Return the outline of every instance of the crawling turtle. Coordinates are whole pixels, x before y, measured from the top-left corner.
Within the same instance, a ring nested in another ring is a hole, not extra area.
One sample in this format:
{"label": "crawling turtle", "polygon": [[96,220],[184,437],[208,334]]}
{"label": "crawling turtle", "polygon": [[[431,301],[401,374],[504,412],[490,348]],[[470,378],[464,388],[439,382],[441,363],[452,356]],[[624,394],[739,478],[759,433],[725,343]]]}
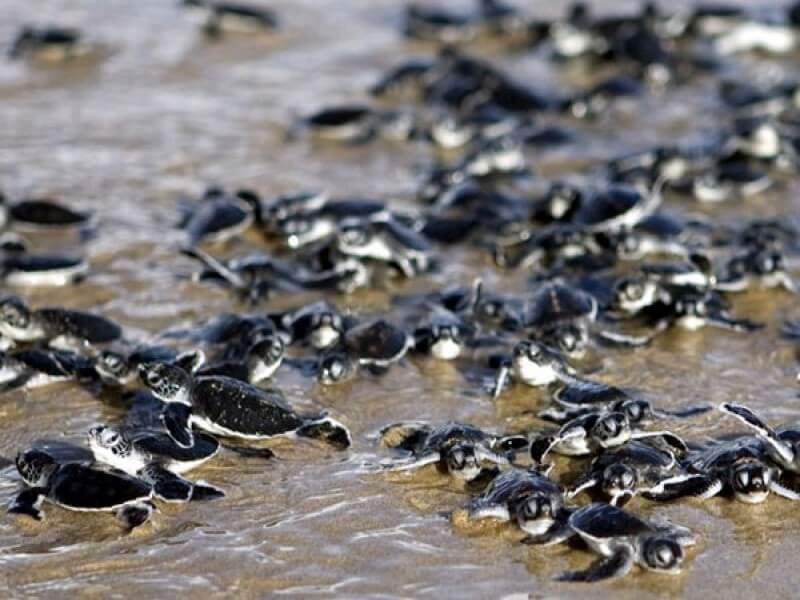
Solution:
{"label": "crawling turtle", "polygon": [[90,213],[78,211],[72,209],[55,200],[47,198],[32,198],[24,199],[14,202],[9,202],[1,192],[0,194],[0,224],[11,223],[16,230],[41,231],[48,231],[78,229],[85,229],[91,225],[92,217]]}
{"label": "crawling turtle", "polygon": [[279,323],[282,329],[288,332],[291,343],[306,343],[315,349],[320,350],[332,347],[340,342],[342,337],[347,330],[356,324],[356,320],[352,317],[341,313],[335,306],[325,301],[320,301],[275,316],[275,320]]}
{"label": "crawling turtle", "polygon": [[439,360],[454,360],[459,357],[474,334],[474,329],[458,316],[444,308],[433,310],[427,321],[416,328],[413,335],[414,339],[413,347],[416,352],[427,354]]}
{"label": "crawling turtle", "polygon": [[75,379],[92,380],[94,375],[93,363],[90,359],[69,351],[42,349],[32,349],[9,352],[0,352],[0,391],[23,388],[29,389]]}
{"label": "crawling turtle", "polygon": [[248,229],[253,223],[261,220],[261,203],[259,198],[253,191],[241,190],[232,195],[219,188],[208,188],[198,203],[184,207],[184,215],[179,225],[186,233],[188,246],[193,247],[201,243],[221,243],[239,235]]}
{"label": "crawling turtle", "polygon": [[9,51],[9,57],[13,59],[28,57],[44,60],[57,61],[62,61],[84,55],[91,51],[91,45],[84,42],[82,33],[75,29],[63,27],[56,27],[38,28],[27,26],[20,30]]}
{"label": "crawling turtle", "polygon": [[400,361],[407,353],[413,344],[413,338],[403,329],[384,319],[380,318],[374,320],[362,322],[346,330],[340,343],[344,351],[356,361],[358,365],[373,369],[382,370]]}
{"label": "crawling turtle", "polygon": [[56,254],[32,254],[25,252],[11,252],[0,258],[0,278],[9,285],[17,287],[60,287],[70,285],[79,281],[85,277],[89,270],[89,265],[87,261],[80,257]]}
{"label": "crawling turtle", "polygon": [[571,498],[589,489],[596,488],[610,498],[611,505],[622,506],[636,494],[652,492],[649,497],[657,498],[656,490],[661,481],[667,479],[678,482],[680,466],[673,452],[655,445],[638,441],[632,441],[623,446],[607,450],[592,460],[587,470],[567,491],[567,497]]}
{"label": "crawling turtle", "polygon": [[645,431],[634,428],[626,414],[621,412],[608,412],[600,410],[582,414],[569,421],[555,432],[542,435],[533,440],[530,447],[531,458],[540,465],[551,451],[568,456],[583,456],[592,454],[598,451],[621,446],[632,440],[656,437],[663,438],[669,445],[682,451],[688,450],[685,442],[677,435],[668,431]]}
{"label": "crawling turtle", "polygon": [[684,558],[684,547],[695,544],[695,539],[689,530],[664,521],[648,520],[638,517],[617,507],[602,503],[596,503],[576,510],[568,519],[568,528],[588,545],[591,550],[602,557],[585,570],[565,572],[556,578],[561,581],[591,582],[621,577],[627,574],[635,563],[646,569],[663,573],[678,573]]}
{"label": "crawling turtle", "polygon": [[177,444],[184,448],[191,447],[194,439],[191,424],[211,434],[250,440],[269,439],[278,436],[296,436],[320,439],[340,448],[348,448],[351,444],[350,432],[340,423],[325,414],[303,415],[294,410],[286,401],[281,391],[275,388],[261,389],[242,381],[222,376],[193,377],[178,366],[165,363],[151,363],[139,366],[140,376],[144,384],[162,401],[167,403],[163,419],[164,426]]}
{"label": "crawling turtle", "polygon": [[763,325],[746,319],[735,318],[730,315],[724,300],[718,293],[711,290],[698,290],[684,287],[671,289],[668,295],[657,302],[645,308],[640,314],[652,323],[654,335],[675,325],[685,330],[696,331],[707,325],[738,332],[751,332],[763,327]]}
{"label": "crawling turtle", "polygon": [[137,346],[131,349],[109,349],[101,351],[94,360],[94,368],[104,384],[122,387],[128,387],[138,380],[138,369],[139,365],[157,361],[168,362],[173,362],[189,372],[193,372],[200,368],[206,362],[206,356],[202,351],[196,350],[181,352],[166,346],[145,344]]}
{"label": "crawling turtle", "polygon": [[745,435],[716,441],[690,452],[684,462],[685,469],[694,477],[679,476],[674,482],[668,478],[663,480],[647,494],[654,493],[657,500],[670,500],[689,496],[704,499],[714,497],[720,494],[731,494],[735,499],[750,504],[763,502],[771,491],[794,500],[800,498],[796,492],[776,482],[776,469],[769,464],[769,457],[763,441],[754,436]]}
{"label": "crawling turtle", "polygon": [[477,479],[484,472],[484,464],[505,465],[509,462],[504,452],[528,443],[526,439],[517,436],[503,437],[488,433],[471,425],[450,422],[439,426],[431,426],[425,423],[411,422],[391,425],[384,428],[380,432],[383,445],[411,453],[407,458],[389,460],[384,465],[393,470],[411,470],[434,464],[438,465],[440,469],[461,480],[470,481]]}
{"label": "crawling turtle", "polygon": [[472,519],[494,518],[503,521],[512,521],[523,531],[533,537],[552,534],[555,530],[563,528],[569,515],[565,505],[563,489],[547,476],[533,469],[525,469],[514,467],[495,477],[484,492],[468,504],[468,516]]}
{"label": "crawling turtle", "polygon": [[221,375],[255,384],[270,379],[281,365],[285,357],[286,345],[280,335],[270,335],[256,342],[247,350],[244,356],[238,359],[229,359],[203,366],[194,372],[198,376]]}
{"label": "crawling turtle", "polygon": [[73,511],[86,512],[113,512],[129,530],[148,521],[155,508],[152,502],[153,490],[150,485],[120,471],[104,470],[74,462],[61,463],[45,450],[31,449],[17,454],[16,461],[17,470],[28,487],[17,496],[9,509],[10,513],[24,514],[40,520],[45,516],[40,507],[43,500]]}
{"label": "crawling turtle", "polygon": [[493,391],[493,397],[497,398],[502,391],[509,377],[533,387],[543,387],[559,382],[566,383],[580,381],[576,371],[566,361],[561,354],[540,343],[533,340],[524,340],[515,345],[511,357],[493,357],[497,363],[498,370]]}
{"label": "crawling turtle", "polygon": [[754,248],[731,258],[724,267],[723,273],[715,284],[715,289],[727,292],[743,291],[753,287],[770,288],[781,287],[792,292],[798,292],[798,287],[788,273],[785,259],[782,253],[776,250],[768,248]]}
{"label": "crawling turtle", "polygon": [[45,341],[54,346],[63,347],[107,344],[122,338],[122,330],[119,325],[103,317],[91,313],[61,308],[51,308],[31,309],[18,297],[10,296],[0,300],[0,333],[13,340],[22,342]]}
{"label": "crawling turtle", "polygon": [[218,38],[224,33],[260,33],[274,31],[278,26],[278,21],[274,12],[268,9],[247,4],[222,0],[183,0],[184,6],[203,10],[205,14],[205,22],[202,29],[209,38]]}
{"label": "crawling turtle", "polygon": [[108,426],[96,426],[88,431],[88,442],[96,461],[109,465],[144,481],[152,486],[156,496],[167,501],[207,500],[225,496],[222,491],[207,484],[190,482],[179,475],[196,467],[214,457],[219,450],[220,444],[213,437],[203,434],[196,434],[191,448],[181,448],[167,433],[146,429],[119,429]]}

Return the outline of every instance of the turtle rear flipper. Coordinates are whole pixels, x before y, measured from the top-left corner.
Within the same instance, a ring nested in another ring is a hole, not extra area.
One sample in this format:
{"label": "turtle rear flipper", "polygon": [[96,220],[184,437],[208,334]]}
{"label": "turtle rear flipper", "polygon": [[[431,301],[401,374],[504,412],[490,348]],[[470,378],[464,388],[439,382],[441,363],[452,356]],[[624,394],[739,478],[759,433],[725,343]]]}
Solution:
{"label": "turtle rear flipper", "polygon": [[22,388],[33,378],[34,374],[33,372],[29,372],[20,375],[8,381],[6,381],[0,384],[0,394]]}
{"label": "turtle rear flipper", "polygon": [[128,531],[132,530],[137,527],[142,525],[148,521],[155,510],[155,506],[149,502],[140,502],[126,505],[117,510],[115,514],[119,520]]}
{"label": "turtle rear flipper", "polygon": [[645,498],[656,501],[668,501],[691,496],[706,499],[716,496],[722,491],[723,485],[722,481],[717,478],[704,475],[681,475],[663,480],[652,488],[642,493]]}
{"label": "turtle rear flipper", "polygon": [[161,416],[161,419],[169,435],[175,442],[179,446],[183,448],[191,448],[194,444],[194,436],[190,425],[191,407],[175,402],[167,404]]}
{"label": "turtle rear flipper", "polygon": [[568,571],[561,574],[556,577],[558,581],[581,582],[593,582],[622,577],[630,571],[635,561],[634,549],[627,545],[622,545],[609,557],[600,559],[594,562],[588,569],[581,571]]}
{"label": "turtle rear flipper", "polygon": [[190,501],[205,501],[217,499],[225,497],[225,492],[222,490],[212,485],[202,482],[193,483]]}
{"label": "turtle rear flipper", "polygon": [[14,514],[21,514],[29,516],[37,520],[43,520],[44,514],[40,507],[45,496],[45,490],[41,488],[30,488],[20,492],[10,506],[8,512]]}
{"label": "turtle rear flipper", "polygon": [[144,481],[152,485],[155,493],[158,497],[168,502],[188,502],[192,497],[192,490],[193,484],[157,464],[149,464],[142,469],[138,474]]}
{"label": "turtle rear flipper", "polygon": [[298,436],[316,439],[323,441],[340,449],[347,449],[352,443],[352,439],[349,431],[343,424],[330,417],[324,416],[310,420],[302,425],[296,432]]}

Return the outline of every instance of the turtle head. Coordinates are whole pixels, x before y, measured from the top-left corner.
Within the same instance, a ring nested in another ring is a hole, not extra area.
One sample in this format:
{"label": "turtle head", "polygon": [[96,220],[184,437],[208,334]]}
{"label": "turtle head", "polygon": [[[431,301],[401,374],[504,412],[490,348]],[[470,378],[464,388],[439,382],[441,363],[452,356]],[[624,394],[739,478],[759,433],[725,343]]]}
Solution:
{"label": "turtle head", "polygon": [[589,338],[587,328],[571,324],[559,328],[556,334],[556,344],[559,350],[574,358],[578,358],[585,354],[589,342]]}
{"label": "turtle head", "polygon": [[645,539],[642,544],[640,560],[642,565],[649,569],[662,572],[674,573],[679,570],[684,558],[684,552],[682,547],[676,540],[671,537],[663,535],[656,535]]}
{"label": "turtle head", "polygon": [[447,469],[452,476],[465,481],[471,481],[477,478],[481,472],[480,460],[474,447],[467,444],[457,444],[446,450],[444,458]]}
{"label": "turtle head", "polygon": [[654,284],[640,277],[627,277],[620,280],[616,285],[614,291],[615,303],[617,307],[626,312],[636,312],[646,306],[653,292]]}
{"label": "turtle head", "polygon": [[252,345],[248,352],[248,369],[251,374],[251,381],[255,383],[270,378],[281,364],[285,355],[285,343],[279,335],[273,335],[259,341]]}
{"label": "turtle head", "polygon": [[155,396],[163,402],[172,403],[191,404],[190,398],[192,385],[192,378],[185,370],[178,366],[168,363],[143,363],[138,369],[140,378],[147,388],[151,390]]}
{"label": "turtle head", "polygon": [[627,418],[629,423],[634,424],[642,423],[653,418],[653,411],[652,407],[648,401],[640,398],[636,399],[625,399],[615,404],[614,410],[623,413]]}
{"label": "turtle head", "polygon": [[431,349],[431,353],[437,358],[444,360],[451,360],[458,357],[461,352],[462,348],[461,330],[456,324],[445,324],[443,325],[433,325],[431,328],[431,336],[432,340]]}
{"label": "turtle head", "polygon": [[512,517],[523,531],[532,535],[539,535],[544,533],[553,523],[562,507],[555,494],[535,493],[517,498],[512,501],[510,507]]}
{"label": "turtle head", "polygon": [[125,459],[131,454],[132,446],[130,442],[120,431],[113,427],[105,426],[97,426],[90,429],[87,435],[89,447],[95,455],[96,459],[113,465],[117,461]]}
{"label": "turtle head", "polygon": [[630,439],[632,431],[631,430],[630,422],[625,414],[620,412],[611,412],[599,418],[591,430],[591,436],[602,448],[608,448],[618,446]]}
{"label": "turtle head", "polygon": [[0,300],[0,324],[15,329],[25,329],[30,325],[31,319],[31,313],[28,307],[24,304],[22,300],[15,296],[11,296]]}
{"label": "turtle head", "polygon": [[131,369],[129,363],[123,355],[117,352],[111,351],[103,351],[97,358],[95,364],[95,369],[102,379],[109,381],[122,382],[131,374]]}
{"label": "turtle head", "polygon": [[628,465],[617,463],[609,466],[603,471],[601,484],[603,492],[609,496],[615,498],[626,494],[631,495],[635,493],[638,481],[638,476],[635,470]]}
{"label": "turtle head", "polygon": [[330,310],[326,310],[313,315],[311,322],[311,327],[310,340],[313,347],[319,349],[327,348],[338,342],[344,328],[341,316],[335,312]]}
{"label": "turtle head", "polygon": [[318,373],[318,381],[325,385],[330,385],[342,382],[354,373],[354,366],[347,356],[337,353],[324,357],[320,363]]}
{"label": "turtle head", "polygon": [[769,493],[772,476],[770,469],[762,462],[756,459],[743,459],[733,464],[731,475],[731,486],[737,499],[746,503],[753,504],[763,502]]}
{"label": "turtle head", "polygon": [[54,458],[45,452],[35,449],[31,449],[18,454],[15,461],[18,472],[26,484],[32,487],[46,487],[50,477],[57,467],[57,464]]}

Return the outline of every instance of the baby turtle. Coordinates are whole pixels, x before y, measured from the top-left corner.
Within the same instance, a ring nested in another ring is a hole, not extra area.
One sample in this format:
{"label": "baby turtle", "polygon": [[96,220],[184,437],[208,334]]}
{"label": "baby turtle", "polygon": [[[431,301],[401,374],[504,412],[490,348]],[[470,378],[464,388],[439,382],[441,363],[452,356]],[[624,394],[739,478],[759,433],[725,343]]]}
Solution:
{"label": "baby turtle", "polygon": [[580,415],[569,421],[554,433],[542,435],[532,441],[530,448],[531,457],[537,464],[541,464],[549,453],[553,452],[568,456],[582,456],[589,455],[601,450],[622,446],[632,440],[655,437],[661,438],[671,446],[681,451],[687,451],[686,443],[677,435],[668,431],[647,431],[635,429],[627,414],[620,412],[608,412],[600,410]]}
{"label": "baby turtle", "polygon": [[176,350],[165,346],[153,345],[141,345],[127,351],[112,349],[101,351],[94,361],[94,368],[104,384],[122,387],[129,387],[138,380],[138,369],[139,365],[157,361],[162,362],[172,362],[180,366],[189,372],[193,372],[200,368],[206,361],[205,354],[199,350],[180,353]]}
{"label": "baby turtle", "polygon": [[64,255],[48,254],[30,254],[26,252],[7,252],[0,260],[0,276],[6,284],[17,287],[61,287],[73,284],[84,278],[89,271],[89,263],[83,258]]}
{"label": "baby turtle", "polygon": [[579,509],[572,513],[568,521],[568,528],[583,540],[593,552],[603,557],[584,571],[572,571],[563,573],[556,578],[561,581],[592,582],[621,577],[627,574],[634,564],[659,573],[678,573],[684,558],[684,547],[695,544],[695,538],[688,529],[674,525],[666,521],[646,520],[616,507],[603,503],[597,503]]}
{"label": "baby turtle", "polygon": [[380,431],[382,445],[410,452],[410,457],[403,459],[393,459],[383,464],[392,470],[403,471],[416,469],[436,463],[440,471],[445,472],[458,479],[469,482],[478,478],[484,471],[486,463],[495,466],[509,464],[508,458],[504,455],[505,451],[527,444],[527,439],[518,437],[503,437],[488,433],[474,426],[452,422],[437,426],[416,422],[391,424]]}
{"label": "baby turtle", "polygon": [[666,302],[657,302],[643,310],[641,314],[645,316],[653,325],[654,335],[674,325],[690,331],[697,331],[706,325],[739,332],[751,332],[763,327],[763,325],[746,319],[741,319],[732,317],[723,298],[716,292],[709,290],[697,290],[689,288],[675,288],[670,291]]}
{"label": "baby turtle", "polygon": [[140,376],[145,385],[162,401],[168,403],[164,416],[164,424],[172,437],[182,447],[191,447],[194,438],[190,426],[195,425],[208,433],[241,439],[258,440],[282,436],[296,436],[320,439],[342,450],[352,445],[350,433],[341,423],[323,414],[301,415],[287,403],[281,391],[275,388],[261,389],[239,380],[221,376],[194,377],[179,367],[166,363],[152,363],[139,366]]}
{"label": "baby turtle", "polygon": [[655,491],[662,480],[675,477],[679,466],[677,459],[671,451],[638,441],[632,441],[624,446],[607,450],[592,460],[587,470],[567,491],[567,497],[571,498],[589,489],[596,488],[610,498],[610,503],[615,506],[622,506],[634,496],[638,494],[653,491],[652,497],[656,496]]}
{"label": "baby turtle", "polygon": [[223,0],[183,0],[184,6],[204,10],[207,14],[203,30],[209,37],[216,38],[226,32],[235,33],[260,33],[274,31],[278,26],[278,21],[274,12],[268,9],[244,3],[230,2]]}
{"label": "baby turtle", "polygon": [[355,325],[346,331],[342,338],[342,346],[345,352],[356,360],[359,365],[374,369],[382,370],[400,361],[407,353],[413,344],[413,339],[405,330],[384,319],[380,318]]}
{"label": "baby turtle", "polygon": [[96,460],[140,479],[151,485],[156,495],[165,501],[182,502],[193,500],[207,500],[225,496],[222,491],[208,484],[191,482],[178,475],[193,469],[210,459],[218,453],[220,445],[211,435],[195,434],[193,445],[189,448],[182,448],[166,433],[146,429],[136,430],[127,430],[106,426],[97,426],[88,431],[88,442]]}
{"label": "baby turtle", "polygon": [[734,257],[725,266],[724,271],[715,284],[715,289],[727,292],[743,291],[754,287],[769,288],[782,287],[788,291],[793,292],[800,291],[788,272],[783,254],[778,251],[768,248],[756,248]]}
{"label": "baby turtle", "polygon": [[122,338],[122,330],[119,325],[101,316],[86,312],[60,308],[29,309],[19,297],[11,296],[0,300],[0,333],[14,341],[29,342],[42,340],[55,347],[65,348],[107,344]]}
{"label": "baby turtle", "polygon": [[45,231],[83,229],[91,225],[92,217],[89,213],[76,211],[54,200],[47,198],[37,198],[25,199],[10,203],[1,192],[0,194],[0,224],[11,223],[16,230]]}
{"label": "baby turtle", "polygon": [[559,382],[567,383],[579,381],[577,374],[573,368],[568,364],[561,354],[538,342],[531,340],[524,340],[514,346],[512,357],[494,357],[498,368],[493,391],[493,397],[497,399],[510,377],[517,381],[533,387],[543,387]]}
{"label": "baby turtle", "polygon": [[328,302],[320,301],[302,307],[296,310],[276,315],[274,319],[290,335],[290,343],[307,343],[313,348],[319,350],[330,348],[338,344],[346,331],[358,322],[352,317],[341,313],[338,309]]}
{"label": "baby turtle", "polygon": [[187,207],[180,227],[186,231],[188,247],[192,247],[202,243],[222,243],[241,234],[249,228],[253,222],[261,219],[261,206],[259,197],[253,192],[246,190],[239,190],[233,197],[221,189],[212,187],[207,190],[197,206]]}
{"label": "baby turtle", "polygon": [[42,60],[55,61],[62,61],[80,56],[89,52],[91,47],[83,42],[81,32],[75,29],[63,27],[56,27],[38,28],[27,26],[20,30],[9,51],[9,58],[14,59],[30,57]]}
{"label": "baby turtle", "polygon": [[415,352],[425,353],[439,360],[454,360],[460,356],[464,348],[472,337],[474,333],[473,329],[459,317],[446,309],[441,308],[433,311],[427,322],[415,329],[413,345]]}
{"label": "baby turtle", "polygon": [[281,365],[285,357],[286,351],[285,343],[280,335],[275,334],[266,337],[254,343],[246,352],[245,356],[239,359],[230,359],[204,366],[194,372],[197,376],[220,375],[255,384],[270,379]]}
{"label": "baby turtle", "polygon": [[468,504],[468,514],[471,519],[493,518],[502,521],[515,523],[519,528],[533,538],[556,535],[556,531],[564,528],[570,513],[565,506],[563,489],[547,476],[537,471],[514,467],[495,477],[484,492]]}
{"label": "baby turtle", "polygon": [[9,509],[10,513],[24,514],[40,521],[44,516],[40,503],[45,500],[69,510],[83,512],[113,512],[128,529],[132,529],[146,522],[156,507],[152,504],[153,490],[147,483],[119,471],[107,471],[77,463],[60,463],[46,451],[31,449],[16,455],[17,470],[28,487],[17,496]]}
{"label": "baby turtle", "polygon": [[744,406],[732,403],[723,403],[719,408],[725,413],[735,417],[754,431],[756,436],[764,442],[767,454],[786,473],[787,477],[782,477],[772,483],[771,489],[782,496],[800,500],[800,486],[796,481],[792,482],[789,474],[793,475],[800,474],[800,425],[792,425],[784,426],[776,430],[771,428],[766,422],[750,409]]}
{"label": "baby turtle", "polygon": [[19,388],[28,389],[45,386],[55,383],[77,379],[92,380],[94,371],[92,360],[69,351],[41,349],[32,349],[13,352],[0,352],[0,392]]}
{"label": "baby turtle", "polygon": [[673,482],[669,478],[662,480],[653,490],[656,500],[670,500],[690,496],[706,499],[714,497],[722,493],[731,494],[738,500],[750,504],[763,502],[771,491],[794,500],[800,498],[797,493],[775,482],[775,469],[767,464],[769,459],[764,443],[755,436],[739,436],[733,438],[716,441],[704,447],[691,451],[684,462],[684,467],[693,477],[680,476]]}

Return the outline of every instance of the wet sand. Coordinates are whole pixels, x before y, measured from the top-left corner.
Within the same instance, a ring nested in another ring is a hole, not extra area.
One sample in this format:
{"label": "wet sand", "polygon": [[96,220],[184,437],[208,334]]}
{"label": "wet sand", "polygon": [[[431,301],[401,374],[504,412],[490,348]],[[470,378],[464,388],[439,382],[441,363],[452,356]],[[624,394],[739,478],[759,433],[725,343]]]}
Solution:
{"label": "wet sand", "polygon": [[[406,419],[461,420],[502,430],[517,427],[544,399],[537,391],[518,386],[494,405],[456,366],[409,359],[382,378],[367,378],[333,389],[321,389],[288,369],[279,371],[278,382],[298,407],[328,407],[351,428],[356,442],[349,452],[336,452],[312,443],[271,443],[279,459],[267,463],[226,453],[195,473],[228,492],[221,502],[162,507],[151,525],[124,536],[110,516],[80,516],[49,506],[43,524],[4,515],[0,520],[0,582],[11,597],[186,597],[464,597],[598,597],[777,598],[794,596],[799,585],[800,506],[776,497],[754,507],[722,499],[658,506],[634,499],[631,509],[662,514],[696,531],[700,539],[680,576],[659,576],[635,571],[625,580],[592,586],[555,584],[550,577],[564,569],[587,566],[593,555],[564,547],[538,549],[521,545],[511,528],[457,528],[441,515],[464,504],[463,491],[435,473],[388,477],[374,472],[383,455],[374,436],[383,425]],[[378,196],[403,205],[414,188],[414,167],[429,161],[428,149],[382,143],[345,149],[306,142],[283,143],[287,119],[325,104],[360,98],[381,71],[409,54],[429,54],[429,45],[408,43],[398,35],[400,2],[368,0],[272,2],[285,21],[283,32],[271,38],[236,37],[217,44],[204,42],[195,23],[169,0],[6,1],[0,4],[0,39],[9,40],[22,22],[77,25],[111,46],[107,57],[54,67],[0,61],[0,185],[8,196],[51,195],[99,214],[99,234],[84,246],[66,236],[52,245],[89,252],[93,274],[75,289],[27,293],[34,305],[61,304],[106,312],[143,341],[167,326],[187,324],[224,311],[247,310],[223,291],[186,280],[194,265],[176,255],[176,199],[212,184],[253,187],[268,198],[288,190],[323,189],[334,195]],[[737,399],[779,422],[800,418],[795,350],[775,333],[784,316],[800,317],[800,306],[787,293],[755,293],[735,299],[736,314],[766,321],[769,327],[752,335],[710,331],[668,334],[645,350],[599,356],[602,380],[642,390],[655,404],[666,407]],[[712,80],[646,98],[629,109],[586,127],[585,143],[529,157],[541,175],[552,176],[630,149],[680,137],[721,123]],[[9,457],[38,437],[61,437],[78,443],[89,426],[121,417],[122,409],[109,398],[104,403],[72,384],[4,395],[0,401],[0,455]],[[460,250],[449,254],[444,271],[393,290],[405,293],[470,281],[476,274],[500,289],[523,290],[525,274],[499,275],[480,254]],[[733,220],[744,214],[770,215],[800,209],[796,184],[786,184],[740,206],[703,210]],[[538,57],[497,56],[516,76],[543,86],[551,82],[577,85],[586,73],[569,72],[561,78]],[[737,428],[735,424],[713,413],[675,428],[692,440]],[[378,312],[387,306],[387,292],[360,293],[336,300],[342,308]],[[742,68],[758,80],[776,77],[775,62],[744,59]],[[0,471],[0,505],[10,501],[19,485],[12,467]],[[264,245],[255,234],[224,249],[232,255]],[[263,308],[300,303],[296,297],[281,299]],[[671,199],[670,205],[684,211],[699,210]]]}

